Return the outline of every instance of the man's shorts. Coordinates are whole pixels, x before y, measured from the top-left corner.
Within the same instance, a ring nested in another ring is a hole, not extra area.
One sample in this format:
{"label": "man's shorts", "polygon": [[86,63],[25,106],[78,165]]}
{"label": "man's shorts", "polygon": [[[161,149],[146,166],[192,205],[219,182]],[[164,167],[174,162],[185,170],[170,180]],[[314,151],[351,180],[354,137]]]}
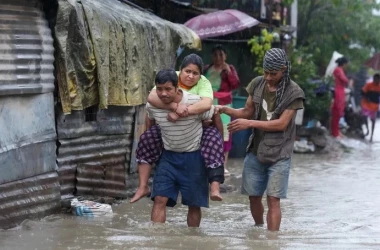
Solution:
{"label": "man's shorts", "polygon": [[273,164],[263,164],[259,162],[256,156],[249,152],[245,157],[242,178],[242,186],[241,193],[250,196],[263,196],[264,192],[266,191],[267,196],[270,196],[278,198],[286,198],[287,193],[289,176],[291,163],[291,159],[290,158],[279,161]]}
{"label": "man's shorts", "polygon": [[182,200],[183,205],[198,207],[208,207],[209,199],[209,189],[208,180],[203,158],[201,155],[200,150],[192,152],[181,153],[164,150],[158,163],[153,182],[152,194],[151,195],[152,201],[156,196],[160,196],[169,198],[166,206],[173,207],[176,205],[179,192],[181,192]]}

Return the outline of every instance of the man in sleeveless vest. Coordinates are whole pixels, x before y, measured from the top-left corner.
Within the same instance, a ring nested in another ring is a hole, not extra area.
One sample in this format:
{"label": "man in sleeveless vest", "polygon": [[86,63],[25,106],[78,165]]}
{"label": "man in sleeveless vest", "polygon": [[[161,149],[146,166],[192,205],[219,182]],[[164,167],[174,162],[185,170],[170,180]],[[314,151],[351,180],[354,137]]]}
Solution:
{"label": "man in sleeveless vest", "polygon": [[253,79],[246,89],[249,94],[245,107],[240,109],[235,109],[224,106],[219,106],[215,109],[236,119],[230,123],[228,127],[229,131],[234,132],[251,128],[252,132],[244,164],[242,179],[242,194],[249,196],[251,213],[257,226],[262,226],[264,222],[264,208],[261,200],[266,191],[268,210],[266,221],[268,230],[279,231],[281,220],[281,214],[280,199],[286,198],[291,161],[295,137],[295,118],[297,110],[302,109],[305,98],[304,93],[300,87],[289,78],[290,65],[284,50],[275,48],[266,52],[263,63],[264,75]]}

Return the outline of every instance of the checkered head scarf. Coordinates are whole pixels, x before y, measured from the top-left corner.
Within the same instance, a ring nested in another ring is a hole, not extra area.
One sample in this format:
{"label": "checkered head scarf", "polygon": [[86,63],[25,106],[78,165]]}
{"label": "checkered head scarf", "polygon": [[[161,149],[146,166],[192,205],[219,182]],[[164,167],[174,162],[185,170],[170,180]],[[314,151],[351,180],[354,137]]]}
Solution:
{"label": "checkered head scarf", "polygon": [[277,48],[273,48],[269,50],[265,53],[265,54],[263,62],[263,67],[265,71],[278,71],[282,70],[283,67],[286,66],[286,70],[284,72],[276,91],[276,107],[281,101],[287,85],[290,81],[289,72],[290,74],[291,64],[288,60],[286,54],[284,50]]}

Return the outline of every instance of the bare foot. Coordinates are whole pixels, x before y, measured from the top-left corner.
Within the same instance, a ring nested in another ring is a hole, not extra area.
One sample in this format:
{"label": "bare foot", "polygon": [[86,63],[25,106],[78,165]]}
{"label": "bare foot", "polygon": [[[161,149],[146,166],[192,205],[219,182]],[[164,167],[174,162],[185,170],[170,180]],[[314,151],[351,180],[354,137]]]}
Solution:
{"label": "bare foot", "polygon": [[222,197],[220,194],[220,186],[219,182],[212,182],[211,184],[210,199],[213,201],[222,201],[223,198]]}
{"label": "bare foot", "polygon": [[222,201],[223,199],[219,192],[220,191],[213,191],[215,192],[211,192],[210,197],[211,200],[214,201]]}
{"label": "bare foot", "polygon": [[142,198],[147,196],[150,192],[150,190],[148,186],[144,187],[139,187],[136,192],[132,199],[131,198],[130,203],[133,203],[141,199]]}
{"label": "bare foot", "polygon": [[226,169],[224,171],[224,175],[225,177],[229,177],[231,175],[229,171]]}

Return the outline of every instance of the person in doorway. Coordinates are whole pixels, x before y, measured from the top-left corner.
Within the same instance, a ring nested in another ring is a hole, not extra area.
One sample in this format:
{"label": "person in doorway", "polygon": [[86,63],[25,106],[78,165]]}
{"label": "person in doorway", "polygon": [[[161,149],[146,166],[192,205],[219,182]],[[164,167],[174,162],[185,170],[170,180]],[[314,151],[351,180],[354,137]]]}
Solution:
{"label": "person in doorway", "polygon": [[264,209],[262,202],[263,195],[266,190],[268,208],[267,219],[267,228],[272,231],[278,231],[281,223],[281,214],[280,199],[286,198],[291,161],[295,137],[295,121],[296,111],[303,108],[304,93],[300,87],[289,78],[290,64],[284,50],[275,48],[267,51],[263,60],[264,75],[253,79],[246,89],[249,95],[245,107],[240,109],[235,109],[224,106],[217,106],[216,111],[237,118],[228,125],[229,132],[234,132],[251,128],[253,129],[244,163],[241,193],[249,196],[251,213],[256,225],[264,225],[263,217]]}
{"label": "person in doorway", "polygon": [[349,80],[346,75],[344,71],[346,69],[348,62],[347,58],[342,57],[336,60],[336,62],[338,65],[333,72],[334,80],[335,84],[334,89],[334,97],[331,112],[332,115],[331,120],[331,133],[333,137],[338,138],[344,137],[340,132],[339,127],[339,123],[340,119],[344,116],[344,111],[346,102],[345,91],[345,87],[349,85]]}
{"label": "person in doorway", "polygon": [[[197,54],[190,54],[184,58],[181,64],[179,73],[177,72],[179,78],[178,87],[181,89],[193,94],[199,95],[202,98],[197,102],[191,105],[180,104],[172,102],[168,104],[162,101],[158,96],[154,88],[148,96],[148,102],[155,107],[171,111],[168,115],[168,120],[174,122],[181,118],[191,115],[201,114],[209,110],[212,106],[213,94],[210,82],[202,75],[203,63],[202,59]],[[206,164],[211,189],[210,196],[211,200],[218,201],[222,200],[219,189],[220,184],[224,182],[224,166],[223,139],[222,135],[223,131],[222,123],[204,127],[201,142],[201,152]],[[161,131],[159,126],[155,125],[148,129],[141,135],[136,152],[136,158],[138,163],[139,177],[139,185],[137,190],[130,203],[137,201],[150,193],[148,182],[152,166],[160,157],[163,147],[163,143],[161,137]],[[210,124],[210,120],[204,123]]]}
{"label": "person in doorway", "polygon": [[[214,114],[214,107],[212,106],[210,110],[201,114],[195,115],[190,115],[184,118],[177,119],[175,123],[168,120],[169,110],[157,108],[147,103],[146,107],[148,115],[147,125],[152,126],[154,122],[160,126],[162,132],[161,134],[164,145],[164,149],[161,155],[153,181],[153,185],[151,197],[154,202],[151,217],[152,222],[157,223],[164,223],[166,220],[166,206],[172,207],[176,205],[177,198],[180,191],[182,198],[182,204],[188,206],[188,211],[187,222],[189,227],[199,227],[201,220],[201,207],[208,207],[208,180],[205,165],[200,150],[200,145],[202,133],[202,120],[210,120]],[[155,81],[157,97],[164,103],[168,104],[172,103],[190,105],[199,102],[201,98],[196,95],[188,93],[178,88],[178,76],[174,70],[162,70],[157,73]]]}
{"label": "person in doorway", "polygon": [[371,119],[372,125],[370,138],[370,142],[374,141],[373,140],[373,137],[376,119],[377,117],[377,113],[379,112],[380,90],[380,74],[375,74],[373,77],[373,81],[365,84],[365,85],[362,89],[362,99],[361,101],[362,115]]}
{"label": "person in doorway", "polygon": [[[233,66],[226,63],[227,54],[225,49],[222,45],[218,44],[213,47],[212,52],[212,64],[205,66],[204,73],[205,76],[211,83],[214,94],[214,105],[226,105],[230,107],[232,106],[232,90],[239,88],[240,81],[237,72]],[[224,151],[225,157],[224,168],[225,176],[229,176],[230,174],[227,167],[228,154],[232,147],[232,138],[231,134],[227,130],[227,125],[231,120],[229,116],[222,114],[221,116],[223,124],[224,133]]]}

